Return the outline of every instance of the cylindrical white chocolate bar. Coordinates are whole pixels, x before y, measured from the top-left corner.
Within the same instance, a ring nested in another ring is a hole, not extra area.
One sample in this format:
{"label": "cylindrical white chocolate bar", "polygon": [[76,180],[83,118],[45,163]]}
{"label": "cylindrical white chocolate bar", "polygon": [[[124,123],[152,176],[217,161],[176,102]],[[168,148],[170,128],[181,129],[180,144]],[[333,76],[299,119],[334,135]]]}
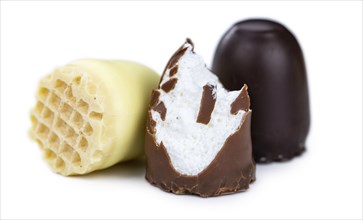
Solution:
{"label": "cylindrical white chocolate bar", "polygon": [[63,67],[58,68],[41,80],[37,94],[37,104],[31,112],[31,118],[32,124],[31,135],[39,144],[45,155],[45,159],[54,171],[63,175],[72,175],[83,174],[108,167],[122,161],[128,160],[140,156],[143,152],[147,108],[149,103],[152,90],[158,87],[159,75],[147,67],[136,63],[125,61],[111,61],[86,59],[75,61]]}

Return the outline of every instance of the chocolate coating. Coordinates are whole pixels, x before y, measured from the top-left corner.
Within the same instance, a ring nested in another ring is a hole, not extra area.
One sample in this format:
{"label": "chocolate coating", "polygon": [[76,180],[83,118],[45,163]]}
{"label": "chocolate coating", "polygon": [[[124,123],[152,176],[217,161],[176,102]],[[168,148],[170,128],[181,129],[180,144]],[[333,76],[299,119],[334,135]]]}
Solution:
{"label": "chocolate coating", "polygon": [[241,110],[248,111],[250,106],[250,99],[247,90],[247,85],[244,85],[244,86],[241,92],[234,102],[231,105],[231,114],[237,114],[239,110]]}
{"label": "chocolate coating", "polygon": [[[250,130],[251,112],[247,112],[244,117],[244,121],[239,129],[227,139],[222,148],[210,165],[206,169],[196,176],[188,176],[180,174],[172,167],[170,159],[166,150],[162,142],[158,145],[155,139],[155,123],[151,118],[151,113],[149,110],[149,119],[147,122],[147,128],[145,142],[146,166],[146,179],[152,184],[167,192],[172,192],[176,194],[194,194],[203,197],[207,197],[234,193],[247,190],[249,188],[249,184],[255,181],[255,163],[251,157],[252,151]],[[158,95],[155,91],[152,96],[152,103],[157,103]],[[150,108],[154,108],[151,104]]]}
{"label": "chocolate coating", "polygon": [[171,78],[171,79],[161,85],[161,89],[165,91],[165,92],[169,92],[169,91],[173,90],[177,82],[177,78]]}
{"label": "chocolate coating", "polygon": [[[207,197],[228,194],[248,190],[249,184],[255,181],[255,163],[252,156],[252,147],[250,127],[252,113],[249,109],[250,103],[246,85],[234,103],[235,107],[230,106],[236,111],[242,109],[248,111],[243,115],[243,120],[237,130],[226,139],[221,149],[209,165],[197,175],[184,175],[175,170],[172,164],[168,153],[163,143],[158,144],[156,140],[156,122],[153,120],[151,110],[159,112],[164,119],[167,111],[163,102],[159,100],[161,95],[158,89],[153,91],[149,107],[146,134],[145,143],[146,167],[146,177],[147,181],[165,191],[177,194],[192,194]],[[207,124],[210,120],[210,116],[215,106],[216,100],[212,93],[213,87],[206,84],[203,88],[203,97],[201,101],[201,107],[199,110],[198,122]],[[182,46],[171,58],[164,71],[163,77],[167,69],[172,69],[176,64],[181,55],[185,52]]]}
{"label": "chocolate coating", "polygon": [[308,133],[310,121],[308,89],[305,65],[302,51],[297,41],[291,32],[281,24],[269,20],[255,19],[238,22],[227,31],[220,41],[216,50],[212,66],[213,72],[217,74],[226,88],[232,90],[240,89],[244,84],[248,84],[253,113],[251,129],[252,136],[253,152],[256,162],[266,162],[287,160],[302,153],[305,149],[305,141]]}
{"label": "chocolate coating", "polygon": [[208,84],[203,87],[202,99],[201,100],[200,107],[197,119],[198,124],[199,123],[208,124],[211,118],[211,115],[213,111],[215,106],[216,98],[213,94],[213,89],[215,88],[211,85]]}

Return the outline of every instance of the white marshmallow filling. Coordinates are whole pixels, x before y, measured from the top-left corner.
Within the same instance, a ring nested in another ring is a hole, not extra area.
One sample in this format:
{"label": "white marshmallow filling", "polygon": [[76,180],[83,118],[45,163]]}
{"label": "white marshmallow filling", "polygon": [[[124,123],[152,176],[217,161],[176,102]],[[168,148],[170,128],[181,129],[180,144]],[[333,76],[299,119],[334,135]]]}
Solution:
{"label": "white marshmallow filling", "polygon": [[[231,114],[231,105],[235,100],[242,90],[236,91],[227,91],[219,81],[216,75],[215,75],[208,70],[201,56],[194,53],[191,44],[186,43],[183,48],[187,48],[185,52],[179,59],[177,63],[178,68],[176,73],[170,77],[170,69],[166,69],[165,73],[160,84],[162,85],[173,77],[178,79],[173,89],[167,92],[162,89],[157,90],[160,91],[159,102],[163,102],[167,110],[164,121],[161,117],[160,113],[152,109],[151,112],[152,119],[156,122],[155,129],[155,136],[158,146],[162,142],[170,158],[171,163],[175,170],[184,175],[194,176],[202,172],[211,163],[223,146],[227,138],[234,133],[235,133],[242,123],[243,117],[246,112],[240,109],[236,114]],[[212,86],[213,90],[212,93],[213,97],[216,101],[209,122],[206,124],[197,122],[197,118],[200,110],[203,88],[207,84]]]}

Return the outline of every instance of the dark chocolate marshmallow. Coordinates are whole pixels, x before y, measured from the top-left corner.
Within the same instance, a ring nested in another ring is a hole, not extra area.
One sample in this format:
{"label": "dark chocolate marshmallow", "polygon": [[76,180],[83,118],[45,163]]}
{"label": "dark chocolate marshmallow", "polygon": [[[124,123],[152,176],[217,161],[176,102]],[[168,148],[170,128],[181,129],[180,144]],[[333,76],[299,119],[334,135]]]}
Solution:
{"label": "dark chocolate marshmallow", "polygon": [[284,26],[276,22],[260,19],[240,21],[233,25],[224,35],[220,41],[215,53],[212,69],[218,76],[222,83],[227,89],[234,90],[240,89],[244,84],[248,84],[251,101],[251,108],[253,112],[251,133],[252,133],[253,154],[256,162],[267,162],[288,160],[302,153],[305,149],[305,141],[308,133],[310,121],[308,89],[305,65],[302,51],[293,34]]}

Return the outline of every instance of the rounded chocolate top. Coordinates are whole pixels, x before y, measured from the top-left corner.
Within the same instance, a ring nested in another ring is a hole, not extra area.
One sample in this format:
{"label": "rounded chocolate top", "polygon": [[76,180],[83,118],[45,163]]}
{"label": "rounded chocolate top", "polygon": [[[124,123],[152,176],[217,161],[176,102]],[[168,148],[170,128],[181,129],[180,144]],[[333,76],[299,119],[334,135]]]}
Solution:
{"label": "rounded chocolate top", "polygon": [[253,19],[249,20],[246,20],[238,22],[233,26],[238,30],[242,30],[250,32],[264,32],[273,31],[277,29],[285,29],[285,27],[273,21],[260,19]]}
{"label": "rounded chocolate top", "polygon": [[252,137],[254,156],[257,161],[287,160],[305,149],[305,140],[308,132],[310,119],[307,80],[304,60],[301,48],[292,33],[282,25],[274,21],[259,19],[252,19],[236,23],[227,31],[220,41],[215,54],[212,69],[214,73],[218,75],[225,87],[231,90],[240,89],[244,84],[248,84],[251,101],[251,108],[253,112],[252,121]]}

